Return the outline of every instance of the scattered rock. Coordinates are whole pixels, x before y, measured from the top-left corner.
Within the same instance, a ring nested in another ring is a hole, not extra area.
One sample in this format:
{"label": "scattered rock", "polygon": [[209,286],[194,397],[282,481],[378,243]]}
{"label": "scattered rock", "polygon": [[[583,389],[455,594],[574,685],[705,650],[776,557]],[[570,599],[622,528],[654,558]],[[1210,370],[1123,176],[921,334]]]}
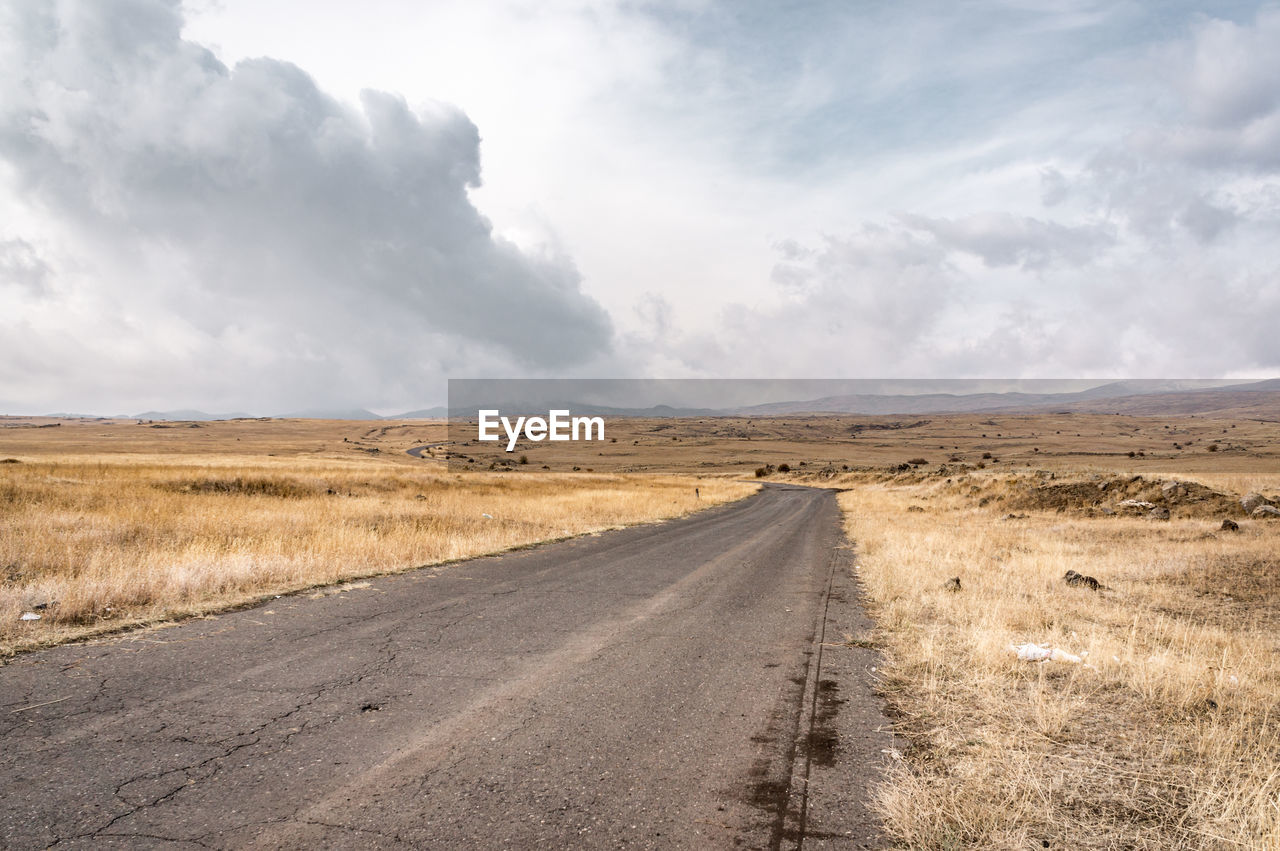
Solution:
{"label": "scattered rock", "polygon": [[1087,653],[1078,656],[1046,644],[1035,644],[1030,643],[1021,645],[1010,644],[1008,649],[1016,654],[1020,660],[1041,662],[1048,661],[1066,662],[1076,664],[1082,664]]}
{"label": "scattered rock", "polygon": [[1269,519],[1280,518],[1280,509],[1270,505],[1260,505],[1251,512],[1250,516],[1255,519]]}
{"label": "scattered rock", "polygon": [[962,590],[961,581],[958,576],[950,579],[943,585],[944,590],[951,592],[958,592]]}
{"label": "scattered rock", "polygon": [[1148,514],[1148,518],[1155,520],[1170,520],[1170,511],[1164,507],[1154,507]]}
{"label": "scattered rock", "polygon": [[1162,484],[1161,489],[1163,495],[1167,498],[1175,498],[1185,496],[1187,492],[1186,486],[1181,482],[1174,480]]}
{"label": "scattered rock", "polygon": [[1069,586],[1076,587],[1084,587],[1096,591],[1106,589],[1095,577],[1083,575],[1073,570],[1068,570],[1064,576],[1064,580]]}
{"label": "scattered rock", "polygon": [[917,505],[911,505],[906,509],[910,513],[922,513],[926,510],[922,507]]}
{"label": "scattered rock", "polygon": [[1224,519],[1220,527],[1221,531],[1226,531],[1239,532],[1239,524],[1230,519]]}
{"label": "scattered rock", "polygon": [[1117,503],[1118,508],[1137,510],[1148,511],[1156,507],[1155,504],[1144,500],[1132,499],[1126,499]]}
{"label": "scattered rock", "polygon": [[1241,504],[1246,514],[1252,515],[1257,508],[1269,504],[1269,499],[1258,493],[1254,492],[1248,494],[1241,500]]}
{"label": "scattered rock", "polygon": [[1026,514],[1010,513],[1005,515],[1002,519],[1008,521],[1026,519],[1029,515]]}
{"label": "scattered rock", "polygon": [[20,616],[19,620],[24,621],[36,621],[41,619],[41,615],[39,615],[33,612],[26,612]]}

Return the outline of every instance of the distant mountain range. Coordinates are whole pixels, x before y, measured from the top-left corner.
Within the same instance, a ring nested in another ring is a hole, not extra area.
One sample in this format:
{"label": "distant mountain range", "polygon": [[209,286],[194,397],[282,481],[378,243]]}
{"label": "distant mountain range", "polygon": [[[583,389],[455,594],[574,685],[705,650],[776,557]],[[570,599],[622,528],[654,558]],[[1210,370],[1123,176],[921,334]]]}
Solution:
{"label": "distant mountain range", "polygon": [[762,404],[739,409],[734,413],[762,416],[807,413],[842,413],[872,415],[943,413],[959,413],[1053,409],[1058,410],[1092,410],[1096,412],[1118,412],[1121,401],[1141,397],[1148,400],[1210,392],[1229,394],[1270,383],[1260,382],[1225,385],[1221,381],[1157,380],[1115,381],[1079,392],[1039,394],[1013,392],[999,393],[897,395],[867,394],[828,397],[820,399]]}
{"label": "distant mountain range", "polygon": [[1005,413],[1059,411],[1155,415],[1182,413],[1201,413],[1245,406],[1273,408],[1280,417],[1280,380],[1235,383],[1223,380],[1137,380],[1113,382],[1077,392],[1031,394],[1018,392],[986,393],[856,394],[715,409],[703,408],[675,408],[664,405],[640,408],[609,407],[562,400],[494,400],[468,406],[468,412],[481,407],[499,409],[505,414],[528,415],[555,409],[569,409],[576,415],[628,417],[674,417],[740,416],[759,417],[822,414],[862,415],[867,416],[998,412]]}
{"label": "distant mountain range", "polygon": [[[805,414],[902,415],[962,413],[1027,413],[1053,411],[1080,413],[1114,413],[1144,416],[1214,414],[1280,418],[1280,379],[1246,382],[1219,380],[1137,380],[1112,382],[1078,392],[1050,393],[1002,392],[998,393],[854,394],[722,408],[698,408],[661,405],[642,407],[613,407],[555,399],[531,400],[497,400],[467,407],[470,412],[484,406],[517,415],[543,414],[552,409],[567,409],[576,415],[663,418],[733,416],[767,417]],[[359,420],[393,420],[443,418],[449,413],[443,405],[384,417],[363,408],[320,408],[278,413],[275,418]],[[245,413],[210,414],[200,410],[184,409],[167,411],[146,411],[129,418],[164,421],[202,421],[253,418]],[[95,418],[87,415],[54,414],[49,416]]]}
{"label": "distant mountain range", "polygon": [[[114,419],[133,419],[159,421],[220,421],[238,419],[319,419],[342,420],[390,420],[432,418],[444,418],[447,414],[447,409],[441,405],[434,408],[414,411],[385,417],[363,408],[317,408],[286,412],[266,417],[257,417],[245,412],[225,413],[211,413],[194,409],[182,409],[163,411],[147,411],[130,415],[117,415]],[[94,419],[98,416],[90,415],[57,413],[46,415],[53,417]]]}

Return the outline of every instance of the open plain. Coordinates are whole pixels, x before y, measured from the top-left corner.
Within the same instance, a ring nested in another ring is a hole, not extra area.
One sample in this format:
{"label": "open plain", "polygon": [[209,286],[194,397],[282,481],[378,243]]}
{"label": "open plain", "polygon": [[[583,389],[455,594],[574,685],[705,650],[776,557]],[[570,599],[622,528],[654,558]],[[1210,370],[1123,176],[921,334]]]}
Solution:
{"label": "open plain", "polygon": [[[1280,521],[1245,511],[1245,496],[1280,506],[1280,422],[1264,411],[1191,416],[1079,414],[611,420],[606,441],[590,449],[522,442],[512,454],[448,434],[442,422],[260,421],[189,423],[5,419],[0,426],[0,499],[5,522],[3,635],[11,651],[141,624],[153,626],[87,645],[17,654],[0,672],[12,760],[3,832],[15,847],[147,837],[230,845],[443,843],[445,820],[476,848],[534,839],[597,846],[891,844],[915,848],[1280,848],[1280,621]],[[715,506],[669,526],[639,527],[478,562],[454,560]],[[205,810],[276,777],[275,803],[212,825]],[[131,742],[117,768],[89,769],[70,754]],[[1017,647],[1059,651],[1059,661],[1020,660]],[[405,811],[409,788],[435,803]],[[244,705],[224,713],[199,709],[218,701]],[[353,743],[334,751],[326,729]],[[1068,585],[1067,570],[1097,582]],[[765,482],[766,493],[729,506]]]}

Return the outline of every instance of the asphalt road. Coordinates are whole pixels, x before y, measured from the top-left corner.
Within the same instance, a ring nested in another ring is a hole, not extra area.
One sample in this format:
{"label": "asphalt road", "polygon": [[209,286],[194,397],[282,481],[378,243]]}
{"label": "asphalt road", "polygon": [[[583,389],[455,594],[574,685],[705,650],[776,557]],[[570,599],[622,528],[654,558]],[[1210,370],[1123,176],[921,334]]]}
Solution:
{"label": "asphalt road", "polygon": [[843,645],[843,634],[864,628],[832,492],[774,485],[753,498],[685,518],[372,581],[372,586],[316,598],[304,594],[178,626],[20,656],[0,669],[0,834],[4,847],[711,848],[875,847],[877,833],[864,801],[891,740],[870,685],[873,652]]}

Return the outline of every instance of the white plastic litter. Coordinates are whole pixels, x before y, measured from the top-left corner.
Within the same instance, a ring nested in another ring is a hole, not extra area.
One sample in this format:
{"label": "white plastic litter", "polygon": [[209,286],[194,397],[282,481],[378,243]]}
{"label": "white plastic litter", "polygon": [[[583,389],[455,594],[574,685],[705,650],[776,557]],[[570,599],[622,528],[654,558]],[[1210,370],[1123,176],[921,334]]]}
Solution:
{"label": "white plastic litter", "polygon": [[20,620],[25,621],[35,621],[41,619],[41,615],[37,614],[33,612],[27,612],[21,615]]}
{"label": "white plastic litter", "polygon": [[485,518],[489,519],[493,519],[493,516],[487,513],[483,513],[482,516]]}
{"label": "white plastic litter", "polygon": [[1021,661],[1054,661],[1078,664],[1083,662],[1083,658],[1051,646],[1028,643],[1020,645],[1009,645],[1009,649],[1015,653]]}

